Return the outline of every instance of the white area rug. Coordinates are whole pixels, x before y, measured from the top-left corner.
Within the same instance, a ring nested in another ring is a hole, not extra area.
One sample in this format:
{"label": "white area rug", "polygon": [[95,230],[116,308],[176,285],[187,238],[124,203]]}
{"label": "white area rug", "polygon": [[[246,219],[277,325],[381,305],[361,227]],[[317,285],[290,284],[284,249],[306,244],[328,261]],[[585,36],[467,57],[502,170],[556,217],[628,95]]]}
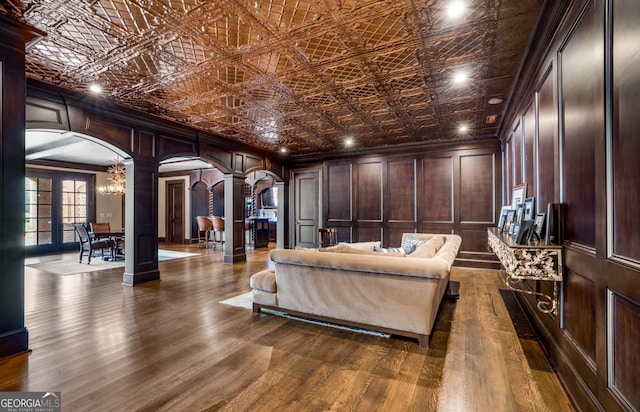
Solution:
{"label": "white area rug", "polygon": [[[354,327],[328,322],[292,315],[287,313],[268,309],[262,309],[262,312],[295,320],[302,321],[318,325],[330,327],[338,329],[361,333],[382,337],[389,338],[391,335],[387,333]],[[248,292],[220,301],[219,303],[231,306],[252,310],[252,292]]]}
{"label": "white area rug", "polygon": [[[55,260],[26,265],[26,266],[48,272],[61,275],[72,275],[82,273],[92,272],[111,269],[115,268],[124,267],[126,261],[120,260],[114,262],[110,261],[103,261],[101,256],[93,257],[90,264],[87,264],[87,257],[83,256],[83,263],[78,263],[78,253],[59,260]],[[158,260],[163,261],[193,256],[197,256],[197,253],[188,253],[169,250],[158,249]]]}

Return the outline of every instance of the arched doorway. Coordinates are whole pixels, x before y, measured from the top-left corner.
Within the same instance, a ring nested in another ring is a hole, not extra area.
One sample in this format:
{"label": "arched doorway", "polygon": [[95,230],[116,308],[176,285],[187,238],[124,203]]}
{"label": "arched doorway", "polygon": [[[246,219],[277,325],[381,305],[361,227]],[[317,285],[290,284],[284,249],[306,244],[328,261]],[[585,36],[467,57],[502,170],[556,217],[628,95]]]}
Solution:
{"label": "arched doorway", "polygon": [[208,216],[209,212],[209,191],[205,182],[199,181],[194,184],[191,191],[191,216],[194,217],[191,221],[191,239],[196,239],[198,236],[198,226],[195,217],[200,216]]}
{"label": "arched doorway", "polygon": [[97,189],[102,186],[108,186],[113,175],[106,172],[107,167],[115,167],[118,162],[130,159],[129,155],[116,147],[97,138],[79,133],[58,130],[28,129],[25,133],[25,159],[26,167],[25,190],[25,251],[27,255],[35,255],[77,249],[78,243],[72,224],[95,222],[109,223],[114,230],[123,228],[124,216],[124,191],[106,192],[98,193]]}

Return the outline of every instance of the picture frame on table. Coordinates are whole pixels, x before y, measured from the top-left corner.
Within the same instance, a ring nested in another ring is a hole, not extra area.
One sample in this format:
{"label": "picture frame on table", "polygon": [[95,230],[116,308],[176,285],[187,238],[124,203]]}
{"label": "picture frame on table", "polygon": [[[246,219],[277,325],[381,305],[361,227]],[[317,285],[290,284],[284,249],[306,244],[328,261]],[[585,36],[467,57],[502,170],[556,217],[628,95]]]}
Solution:
{"label": "picture frame on table", "polygon": [[501,233],[505,233],[503,232],[509,233],[514,220],[515,214],[515,210],[511,209],[509,209],[505,218],[505,221],[502,228]]}
{"label": "picture frame on table", "polygon": [[503,206],[502,206],[497,227],[500,233],[501,232],[502,234],[505,223],[508,211],[512,209],[510,205],[505,205]]}
{"label": "picture frame on table", "polygon": [[525,205],[523,204],[518,204],[515,209],[516,210],[516,214],[514,220],[515,222],[519,224],[523,222],[524,218]]}
{"label": "picture frame on table", "polygon": [[532,230],[533,232],[534,220],[526,219],[522,221],[519,227],[518,233],[516,235],[516,244],[524,244],[528,243]]}
{"label": "picture frame on table", "polygon": [[517,237],[520,231],[520,225],[519,223],[514,221],[511,225],[509,231],[509,235],[512,237]]}
{"label": "picture frame on table", "polygon": [[512,191],[512,199],[511,204],[512,210],[516,208],[518,204],[520,204],[524,203],[526,197],[527,183],[523,183],[513,186]]}
{"label": "picture frame on table", "polygon": [[526,198],[524,202],[524,219],[529,220],[534,220],[536,216],[535,211],[535,197],[529,197],[531,198]]}
{"label": "picture frame on table", "polygon": [[536,216],[534,223],[533,233],[533,237],[537,237],[538,240],[543,240],[543,237],[545,233],[545,220],[546,214],[544,213],[537,213]]}

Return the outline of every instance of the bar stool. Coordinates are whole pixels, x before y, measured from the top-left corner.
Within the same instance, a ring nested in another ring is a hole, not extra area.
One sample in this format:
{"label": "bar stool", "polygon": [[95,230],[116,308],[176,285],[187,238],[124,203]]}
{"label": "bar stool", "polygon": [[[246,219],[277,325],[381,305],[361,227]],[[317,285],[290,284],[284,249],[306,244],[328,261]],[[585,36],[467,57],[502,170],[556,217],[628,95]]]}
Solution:
{"label": "bar stool", "polygon": [[337,230],[334,228],[318,228],[318,244],[319,248],[322,248],[335,245],[337,244]]}

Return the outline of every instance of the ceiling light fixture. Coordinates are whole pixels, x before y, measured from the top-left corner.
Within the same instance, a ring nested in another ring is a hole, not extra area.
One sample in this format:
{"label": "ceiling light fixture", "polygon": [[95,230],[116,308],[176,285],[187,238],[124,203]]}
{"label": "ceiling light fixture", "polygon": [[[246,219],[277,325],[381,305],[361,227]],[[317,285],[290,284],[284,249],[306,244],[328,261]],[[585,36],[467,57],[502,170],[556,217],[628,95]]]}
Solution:
{"label": "ceiling light fixture", "polygon": [[282,147],[281,149],[280,147],[280,152],[282,153],[286,153],[287,151],[288,150],[284,147]]}
{"label": "ceiling light fixture", "polygon": [[347,138],[345,141],[345,145],[348,146],[352,146],[354,142],[352,138]]}
{"label": "ceiling light fixture", "polygon": [[501,103],[505,100],[501,98],[492,98],[488,100],[488,101],[489,104],[496,105]]}
{"label": "ceiling light fixture", "polygon": [[455,2],[454,2],[449,5],[447,10],[450,17],[458,17],[462,15],[465,9],[464,3],[457,1]]}
{"label": "ceiling light fixture", "polygon": [[461,125],[461,127],[460,125],[458,129],[459,131],[459,132],[463,133],[468,131],[468,127],[465,125]]}
{"label": "ceiling light fixture", "polygon": [[89,86],[89,90],[94,93],[100,93],[102,92],[102,88],[98,85],[96,84],[92,84],[90,85]]}
{"label": "ceiling light fixture", "polygon": [[465,83],[468,77],[466,73],[462,72],[458,72],[454,75],[453,79],[456,84],[460,84]]}
{"label": "ceiling light fixture", "polygon": [[125,186],[126,179],[125,178],[126,173],[124,165],[121,160],[117,159],[115,163],[107,169],[107,173],[110,175],[105,179],[111,183],[104,186],[99,186],[97,189],[98,193],[105,195],[124,195],[126,191]]}

